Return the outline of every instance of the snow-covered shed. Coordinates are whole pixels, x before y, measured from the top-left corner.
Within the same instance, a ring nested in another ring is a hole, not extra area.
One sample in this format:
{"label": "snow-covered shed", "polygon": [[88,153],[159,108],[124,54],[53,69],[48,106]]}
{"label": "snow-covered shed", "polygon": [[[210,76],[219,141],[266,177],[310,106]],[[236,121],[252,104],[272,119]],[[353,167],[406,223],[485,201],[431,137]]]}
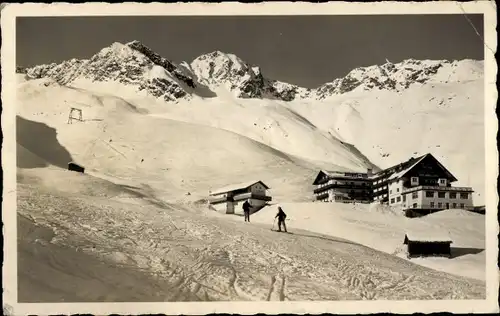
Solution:
{"label": "snow-covered shed", "polygon": [[242,183],[230,185],[210,192],[210,206],[215,210],[229,214],[234,214],[240,205],[247,199],[251,205],[250,211],[253,213],[261,209],[268,202],[272,200],[271,196],[268,195],[266,191],[270,189],[263,181],[251,181]]}
{"label": "snow-covered shed", "polygon": [[421,233],[407,232],[405,235],[403,243],[406,247],[407,254],[409,258],[415,257],[432,256],[438,256],[451,257],[451,247],[452,241],[450,237],[446,234],[436,235],[438,234],[425,234]]}

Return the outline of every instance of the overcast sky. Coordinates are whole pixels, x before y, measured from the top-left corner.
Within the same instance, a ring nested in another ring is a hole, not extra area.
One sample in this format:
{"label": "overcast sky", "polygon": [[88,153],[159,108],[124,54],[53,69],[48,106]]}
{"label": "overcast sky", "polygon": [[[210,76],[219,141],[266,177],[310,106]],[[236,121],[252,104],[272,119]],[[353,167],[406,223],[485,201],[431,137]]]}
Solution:
{"label": "overcast sky", "polygon": [[386,58],[395,63],[408,58],[423,59],[483,59],[483,15],[468,15],[470,20],[481,36],[477,35],[474,29],[464,15],[391,15],[351,16],[228,16],[200,17],[163,16],[147,17],[116,16],[106,17],[23,17],[17,19],[17,64],[23,66],[62,61],[73,58],[89,58],[101,49],[115,42],[141,41],[161,55],[175,62],[191,61],[199,55],[217,50],[234,54],[251,64],[260,66],[267,77],[311,88],[345,75],[353,68],[385,63]]}

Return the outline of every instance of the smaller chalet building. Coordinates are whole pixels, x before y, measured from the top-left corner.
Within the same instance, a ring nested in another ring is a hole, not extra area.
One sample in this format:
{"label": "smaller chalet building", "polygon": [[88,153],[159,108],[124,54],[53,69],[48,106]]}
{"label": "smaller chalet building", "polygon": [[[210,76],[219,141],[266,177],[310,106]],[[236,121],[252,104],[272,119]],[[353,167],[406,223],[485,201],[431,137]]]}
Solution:
{"label": "smaller chalet building", "polygon": [[210,197],[209,202],[211,207],[217,211],[229,214],[241,213],[243,212],[241,208],[244,201],[248,200],[252,207],[249,212],[253,213],[259,210],[272,200],[271,196],[267,195],[267,190],[271,189],[266,184],[261,181],[252,181],[233,185],[232,185],[210,192]]}

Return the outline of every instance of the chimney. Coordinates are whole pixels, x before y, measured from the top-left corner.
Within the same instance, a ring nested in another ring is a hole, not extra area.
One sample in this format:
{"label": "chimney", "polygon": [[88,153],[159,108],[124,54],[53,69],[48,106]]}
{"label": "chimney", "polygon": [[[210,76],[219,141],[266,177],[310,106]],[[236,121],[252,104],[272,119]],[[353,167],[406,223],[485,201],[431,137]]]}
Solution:
{"label": "chimney", "polygon": [[374,173],[373,172],[372,168],[368,168],[367,171],[367,175],[370,176]]}

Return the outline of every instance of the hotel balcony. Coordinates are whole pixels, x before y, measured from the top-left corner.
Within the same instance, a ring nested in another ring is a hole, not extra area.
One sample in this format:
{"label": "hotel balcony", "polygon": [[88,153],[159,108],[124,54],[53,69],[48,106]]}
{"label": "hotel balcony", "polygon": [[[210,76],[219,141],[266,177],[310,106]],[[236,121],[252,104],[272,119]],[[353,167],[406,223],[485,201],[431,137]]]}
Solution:
{"label": "hotel balcony", "polygon": [[215,204],[230,201],[230,202],[251,199],[266,201],[271,201],[272,197],[270,196],[252,193],[251,192],[247,192],[247,193],[238,194],[233,196],[223,197],[216,197],[210,198],[210,204]]}
{"label": "hotel balcony", "polygon": [[445,204],[440,207],[436,204],[433,205],[425,203],[427,204],[417,204],[417,207],[412,207],[414,206],[410,205],[403,209],[416,210],[422,209],[425,210],[433,210],[440,211],[438,210],[457,209],[462,209],[470,211],[474,210],[474,206],[463,205],[465,207],[461,207],[459,202],[455,207],[453,207],[450,202],[447,208]]}
{"label": "hotel balcony", "polygon": [[435,185],[437,186],[432,186],[420,185],[422,186],[418,186],[407,188],[403,188],[402,192],[405,193],[424,190],[443,191],[447,191],[456,192],[461,193],[459,192],[467,193],[465,192],[470,193],[474,192],[472,188],[470,187],[459,187],[443,186]]}
{"label": "hotel balcony", "polygon": [[316,200],[322,200],[329,197],[329,196],[328,192],[324,192],[316,195]]}
{"label": "hotel balcony", "polygon": [[330,189],[341,188],[339,189],[359,190],[363,190],[372,192],[371,191],[371,187],[368,185],[362,185],[342,184],[329,184],[322,187],[318,187],[312,191],[316,194]]}

